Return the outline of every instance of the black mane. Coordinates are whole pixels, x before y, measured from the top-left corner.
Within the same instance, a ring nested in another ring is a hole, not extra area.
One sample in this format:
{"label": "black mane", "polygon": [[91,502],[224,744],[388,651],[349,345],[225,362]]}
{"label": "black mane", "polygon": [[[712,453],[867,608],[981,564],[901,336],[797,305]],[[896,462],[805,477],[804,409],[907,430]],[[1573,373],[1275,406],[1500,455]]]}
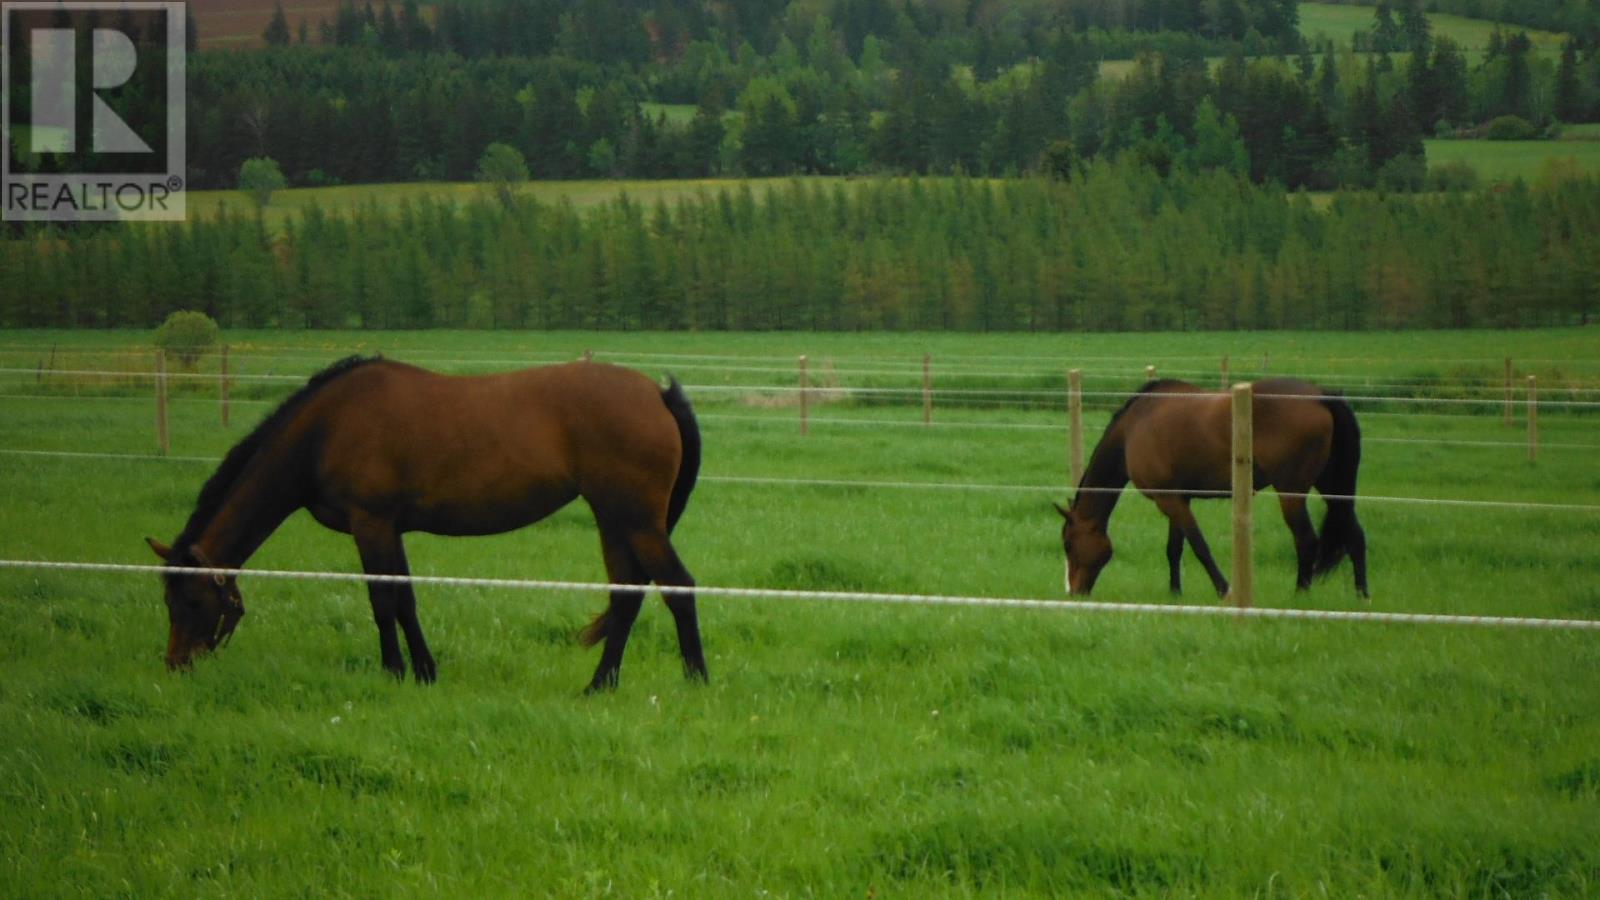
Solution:
{"label": "black mane", "polygon": [[195,508],[182,531],[172,545],[171,566],[193,561],[190,548],[222,504],[234,483],[260,446],[281,427],[290,414],[328,383],[359,367],[381,360],[382,356],[366,357],[352,355],[336,362],[312,376],[308,382],[283,402],[248,435],[228,451],[220,465],[200,491]]}
{"label": "black mane", "polygon": [[1142,396],[1159,388],[1174,385],[1187,385],[1187,383],[1177,379],[1156,379],[1147,382],[1137,389],[1121,407],[1112,414],[1107,426],[1107,430]]}

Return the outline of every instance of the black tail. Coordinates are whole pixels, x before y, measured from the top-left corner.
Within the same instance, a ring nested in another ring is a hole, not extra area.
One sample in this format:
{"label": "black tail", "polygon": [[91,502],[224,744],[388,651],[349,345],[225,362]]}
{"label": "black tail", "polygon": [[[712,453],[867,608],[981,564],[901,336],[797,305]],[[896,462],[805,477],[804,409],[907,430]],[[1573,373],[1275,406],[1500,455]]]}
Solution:
{"label": "black tail", "polygon": [[1324,495],[1327,508],[1318,540],[1318,556],[1313,568],[1313,576],[1325,576],[1346,557],[1355,542],[1363,540],[1354,507],[1361,453],[1360,431],[1355,415],[1346,401],[1337,397],[1323,397],[1322,402],[1333,416],[1332,445],[1328,462],[1315,483],[1316,489]]}
{"label": "black tail", "polygon": [[696,483],[701,463],[702,445],[697,421],[690,403],[677,379],[669,376],[669,387],[663,391],[663,401],[676,422],[682,445],[682,461],[671,492],[668,509],[667,528],[670,533],[684,512],[690,495]]}

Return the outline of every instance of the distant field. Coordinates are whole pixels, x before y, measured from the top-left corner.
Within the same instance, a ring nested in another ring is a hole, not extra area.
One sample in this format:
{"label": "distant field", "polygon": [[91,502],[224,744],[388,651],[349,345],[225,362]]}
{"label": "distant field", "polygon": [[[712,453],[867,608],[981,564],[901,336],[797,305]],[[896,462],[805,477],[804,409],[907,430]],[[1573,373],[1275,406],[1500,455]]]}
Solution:
{"label": "distant field", "polygon": [[[262,43],[261,36],[273,14],[275,0],[206,0],[189,4],[199,35],[199,46],[205,49],[258,46]],[[296,31],[301,20],[305,19],[314,37],[320,20],[333,21],[339,5],[338,0],[291,0],[283,5],[292,33]]]}
{"label": "distant field", "polygon": [[1483,180],[1489,182],[1508,182],[1518,178],[1534,182],[1553,160],[1572,159],[1586,172],[1600,172],[1600,140],[1523,141],[1451,140],[1426,140],[1425,145],[1428,162],[1433,166],[1441,163],[1462,162],[1471,165]]}
{"label": "distant field", "polygon": [[[1322,34],[1341,44],[1347,44],[1353,31],[1370,29],[1374,20],[1374,6],[1304,2],[1299,4],[1300,33],[1310,39]],[[1495,25],[1492,21],[1431,12],[1428,17],[1435,34],[1449,36],[1463,48],[1480,50],[1486,47]],[[1565,37],[1560,34],[1505,25],[1501,28],[1508,33],[1525,30],[1537,50],[1558,50]]]}

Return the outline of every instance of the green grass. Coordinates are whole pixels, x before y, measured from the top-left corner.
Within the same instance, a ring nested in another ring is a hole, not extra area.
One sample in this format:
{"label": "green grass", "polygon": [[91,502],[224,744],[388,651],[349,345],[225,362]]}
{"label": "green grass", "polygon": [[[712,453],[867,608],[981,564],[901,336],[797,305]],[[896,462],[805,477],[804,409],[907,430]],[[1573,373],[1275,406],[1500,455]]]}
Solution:
{"label": "green grass", "polygon": [[[421,615],[442,672],[433,688],[391,683],[381,672],[365,597],[355,586],[243,578],[248,614],[231,646],[184,677],[161,671],[165,618],[154,577],[1,571],[0,878],[16,896],[99,895],[989,895],[1586,896],[1600,887],[1600,712],[1593,700],[1600,649],[1594,634],[712,599],[700,601],[712,683],[698,688],[681,680],[669,616],[654,600],[642,615],[615,695],[577,697],[597,658],[571,638],[604,601],[589,594],[419,588]],[[1057,387],[1067,365],[1084,368],[1090,390],[1128,391],[1148,364],[1210,382],[1223,352],[1240,378],[1265,370],[1314,374],[1360,394],[1399,389],[1463,396],[1500,377],[1503,356],[1538,374],[1547,398],[1600,386],[1600,334],[1578,329],[1508,333],[1025,336],[444,333],[255,333],[230,335],[235,372],[304,374],[353,349],[473,371],[594,350],[657,375],[671,367],[691,386],[706,438],[705,474],[1061,485],[1062,431],[960,429],[959,423],[1061,424],[1056,409],[935,407],[936,428],[819,424],[799,438],[792,407],[758,391],[712,392],[707,385],[791,384],[794,355],[807,352],[816,380],[915,387],[926,351],[940,387]],[[707,479],[696,492],[675,540],[701,584],[1058,597],[1061,569],[1051,490],[950,491],[743,485]],[[1593,560],[1597,515],[1370,503],[1361,506],[1372,549],[1373,610],[1600,618]],[[0,454],[0,557],[150,562],[140,537],[176,534],[210,463]],[[1550,447],[1531,465],[1493,407],[1468,417],[1407,417],[1364,405],[1364,494],[1600,503],[1591,450]],[[0,388],[0,448],[145,455],[153,443],[145,388],[36,369],[114,366],[144,333],[11,332],[0,338],[0,368],[28,368]],[[592,524],[581,504],[521,533],[478,539],[409,538],[415,572],[595,580],[603,576]],[[1130,496],[1112,524],[1118,552],[1095,598],[1165,601],[1164,528],[1150,503]],[[219,428],[212,385],[189,383],[172,401],[174,456],[218,456],[290,386],[239,385],[233,430]],[[1346,568],[1302,597],[1291,593],[1287,536],[1264,496],[1255,530],[1261,605],[1357,609]],[[250,567],[354,570],[351,543],[297,515],[265,545]],[[1546,444],[1600,444],[1600,418],[1547,409],[1540,421]],[[918,421],[916,397],[899,404],[820,403],[815,417]],[[1219,558],[1229,554],[1226,507],[1197,507]],[[1506,442],[1512,446],[1462,447],[1387,442],[1439,438]],[[1186,603],[1212,603],[1190,559]],[[1091,443],[1115,398],[1092,398]],[[661,353],[739,356],[709,362],[647,355]]]}
{"label": "green grass", "polygon": [[698,108],[693,104],[670,104],[651,102],[645,102],[640,104],[641,113],[653,120],[661,116],[665,116],[667,123],[675,127],[683,127],[688,125],[694,117]]}
{"label": "green grass", "polygon": [[[1339,45],[1347,45],[1353,32],[1370,30],[1374,21],[1374,6],[1303,2],[1298,5],[1300,33],[1308,39],[1323,37],[1331,38]],[[1451,14],[1429,13],[1428,18],[1434,34],[1450,37],[1464,50],[1481,50],[1486,48],[1496,23],[1489,20],[1467,18]],[[1566,38],[1563,34],[1515,27],[1510,25],[1499,25],[1503,32],[1509,35],[1525,29],[1536,50],[1557,52]]]}
{"label": "green grass", "polygon": [[1508,182],[1520,178],[1532,184],[1552,166],[1571,165],[1591,173],[1600,171],[1600,141],[1583,140],[1537,141],[1437,140],[1424,140],[1427,159],[1430,165],[1445,163],[1465,163],[1473,167],[1482,179],[1489,182]]}

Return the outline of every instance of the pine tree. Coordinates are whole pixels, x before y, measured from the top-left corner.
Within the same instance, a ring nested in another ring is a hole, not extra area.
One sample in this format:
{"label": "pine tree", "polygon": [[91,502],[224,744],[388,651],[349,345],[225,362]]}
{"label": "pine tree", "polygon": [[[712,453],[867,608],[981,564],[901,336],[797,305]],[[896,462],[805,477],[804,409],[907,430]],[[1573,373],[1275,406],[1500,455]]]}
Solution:
{"label": "pine tree", "polygon": [[1569,39],[1564,43],[1557,73],[1555,91],[1554,114],[1557,119],[1563,122],[1575,122],[1584,120],[1587,110],[1578,69],[1578,55],[1576,41]]}
{"label": "pine tree", "polygon": [[262,35],[263,40],[267,45],[277,47],[287,46],[290,41],[290,31],[285,12],[281,2],[277,2],[274,7],[274,12]]}

